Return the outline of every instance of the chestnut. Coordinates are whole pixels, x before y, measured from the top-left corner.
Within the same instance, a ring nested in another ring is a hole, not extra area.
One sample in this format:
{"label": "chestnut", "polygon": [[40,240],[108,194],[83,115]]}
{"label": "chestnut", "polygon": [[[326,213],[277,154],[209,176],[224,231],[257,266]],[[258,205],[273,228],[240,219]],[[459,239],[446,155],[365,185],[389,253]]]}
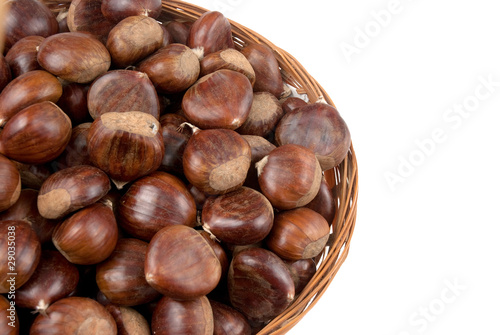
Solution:
{"label": "chestnut", "polygon": [[51,175],[41,186],[38,196],[37,204],[40,214],[44,217],[50,219],[58,219],[63,217],[70,213],[94,203],[107,194],[111,187],[110,181],[107,175],[101,169],[88,165],[79,165],[58,171]]}
{"label": "chestnut", "polygon": [[134,309],[130,307],[120,306],[109,304],[104,307],[112,315],[116,323],[117,327],[118,335],[151,335],[150,326],[148,322],[144,316]]}
{"label": "chestnut", "polygon": [[197,55],[191,49],[184,45],[176,43],[173,43],[161,48],[153,54],[146,58],[138,64],[137,70],[146,73],[155,86],[158,91],[165,94],[171,94],[183,92],[197,81],[200,71],[200,64]]}
{"label": "chestnut", "polygon": [[237,132],[243,135],[252,135],[266,137],[275,127],[283,115],[283,110],[277,98],[272,94],[268,92],[255,92],[253,95],[253,102],[248,117],[238,129]]}
{"label": "chestnut", "polygon": [[158,23],[155,19],[145,16],[130,16],[123,19],[112,28],[108,35],[106,47],[109,51],[113,63],[116,67],[123,68],[127,66],[132,65],[151,54],[162,46],[163,38],[163,31]]}
{"label": "chestnut", "polygon": [[14,300],[9,301],[7,298],[0,294],[0,333],[6,335],[18,335],[20,330],[19,323],[17,313]]}
{"label": "chestnut", "polygon": [[263,44],[251,43],[243,48],[241,52],[248,60],[255,72],[255,82],[253,88],[255,92],[271,92],[276,98],[280,99],[284,93],[284,85],[280,69],[279,64],[272,50],[267,46]]}
{"label": "chestnut", "polygon": [[157,233],[150,242],[147,250],[145,262],[145,274],[147,282],[155,289],[164,295],[172,298],[182,300],[199,298],[208,294],[217,286],[221,277],[221,265],[211,246],[195,229],[183,225],[167,226]]}
{"label": "chestnut", "polygon": [[43,250],[38,265],[30,278],[16,293],[16,306],[30,309],[34,312],[44,314],[49,305],[58,300],[68,296],[75,290],[79,281],[79,273],[78,268],[67,260],[56,250]]}
{"label": "chestnut", "polygon": [[245,121],[249,115],[253,100],[252,86],[247,77],[240,73],[232,70],[222,69],[209,74],[201,78],[187,90],[182,100],[182,109],[187,119],[196,126],[203,129],[212,128],[224,128],[233,130],[241,126]]}
{"label": "chestnut", "polygon": [[0,104],[2,107],[0,111],[0,127],[5,126],[6,122],[12,118],[16,114],[23,109],[36,103],[46,101],[57,102],[63,91],[60,83],[54,75],[42,70],[35,70],[26,73],[12,80],[0,93]]}
{"label": "chestnut", "polygon": [[120,238],[114,251],[104,262],[98,264],[96,268],[96,281],[100,291],[107,299],[110,303],[125,306],[134,306],[151,302],[161,295],[160,293],[153,289],[147,282],[145,278],[144,265],[148,243],[134,238]]}
{"label": "chestnut", "polygon": [[274,217],[274,210],[268,199],[261,193],[253,189],[244,186],[236,190],[222,195],[210,197],[205,202],[202,212],[202,224],[204,229],[214,235],[218,239],[229,244],[244,245],[251,244],[259,242],[265,238],[272,229]]}
{"label": "chestnut", "polygon": [[0,153],[12,159],[23,163],[32,164],[43,164],[51,161],[58,157],[64,150],[70,139],[72,126],[69,117],[56,105],[50,101],[46,101],[31,105],[25,108],[12,117],[5,125],[0,135]]}
{"label": "chestnut", "polygon": [[151,327],[152,333],[156,335],[214,335],[214,322],[212,309],[209,300],[205,295],[194,299],[183,301],[175,300],[169,297],[163,297],[158,303],[153,312]]}
{"label": "chestnut", "polygon": [[190,27],[186,24],[186,23],[174,20],[172,20],[167,22],[163,25],[172,37],[173,41],[172,43],[178,43],[186,45],[189,34]]}
{"label": "chestnut", "polygon": [[83,165],[91,165],[90,159],[87,146],[87,138],[89,130],[92,124],[91,122],[86,122],[78,125],[72,128],[71,137],[62,154],[58,157],[54,163],[56,169],[63,169],[74,166]]}
{"label": "chestnut", "polygon": [[138,111],[150,114],[159,120],[160,115],[160,103],[157,93],[153,84],[146,74],[142,72],[131,70],[112,70],[104,74],[95,80],[90,86],[87,100],[88,106],[88,110],[93,119],[95,119],[105,113],[112,112],[121,112]]}
{"label": "chestnut", "polygon": [[303,206],[309,203],[317,194],[319,190],[322,178],[322,172],[318,160],[312,151],[304,147],[293,144],[287,144],[276,148],[256,164],[258,175],[258,181],[262,192],[277,209],[284,210]]}
{"label": "chestnut", "polygon": [[330,228],[328,223],[322,215],[308,208],[301,207],[293,209],[279,212],[274,219],[274,223],[270,232],[266,239],[266,243],[269,249],[285,260],[295,260],[313,258],[319,255],[325,247],[329,237]]}
{"label": "chestnut", "polygon": [[253,87],[255,80],[255,72],[252,67],[250,63],[244,55],[240,52],[235,49],[229,48],[211,53],[202,58],[200,62],[201,72],[201,77],[221,69],[227,69],[239,72],[245,75],[249,80]]}
{"label": "chestnut", "polygon": [[100,41],[104,44],[110,31],[115,25],[115,23],[106,19],[103,14],[101,9],[102,5],[102,0],[72,0],[69,6],[67,17],[67,25],[70,32],[88,32],[95,36]]}
{"label": "chestnut", "polygon": [[130,112],[108,112],[95,119],[89,130],[87,138],[88,151],[91,162],[105,172],[114,181],[118,188],[122,188],[127,183],[157,170],[161,163],[164,153],[164,146],[159,121],[152,115],[141,112],[132,111]]}
{"label": "chestnut", "polygon": [[323,176],[321,183],[318,193],[314,199],[306,205],[304,206],[313,210],[321,214],[325,218],[329,225],[333,225],[332,224],[334,220],[337,208],[336,200],[333,193],[333,190],[324,177]]}
{"label": "chestnut", "polygon": [[293,279],[295,286],[295,291],[296,295],[300,294],[314,276],[317,270],[315,261],[312,259],[301,259],[296,261],[285,260],[285,263],[289,270]]}
{"label": "chestnut", "polygon": [[17,0],[8,4],[9,6],[9,10],[3,23],[5,27],[5,45],[8,50],[10,48],[19,40],[27,36],[36,36],[47,37],[57,33],[58,31],[58,24],[56,18],[43,1],[35,0]]}
{"label": "chestnut", "polygon": [[25,188],[29,188],[39,190],[44,181],[53,173],[52,163],[50,162],[45,163],[41,164],[27,164],[15,161],[14,162],[20,174],[22,186]]}
{"label": "chestnut", "polygon": [[212,309],[214,321],[214,335],[252,335],[252,329],[245,316],[233,308],[223,303],[213,300],[209,300]]}
{"label": "chestnut", "polygon": [[183,182],[178,178],[168,173],[159,171],[155,171],[147,176],[141,178],[132,183],[120,200],[117,208],[119,215],[119,225],[132,236],[149,241],[158,231],[167,226],[178,225],[183,225],[194,227],[196,223],[196,206],[193,197]]}
{"label": "chestnut", "polygon": [[241,135],[249,144],[251,148],[251,165],[248,172],[247,177],[244,183],[245,186],[253,188],[260,191],[260,187],[258,183],[258,179],[257,170],[255,164],[266,156],[273,150],[277,147],[276,146],[263,137],[254,135]]}
{"label": "chestnut", "polygon": [[15,294],[15,291],[20,288],[29,280],[36,268],[39,262],[41,253],[41,244],[35,232],[31,227],[28,222],[21,220],[6,220],[0,222],[0,250],[4,250],[4,260],[0,265],[0,293],[4,293]]}
{"label": "chestnut", "polygon": [[169,113],[161,116],[160,121],[165,149],[165,153],[161,165],[159,169],[166,172],[170,172],[177,175],[183,175],[182,157],[188,141],[192,134],[190,127],[180,127],[183,123],[187,122],[186,118],[178,114]]}
{"label": "chestnut", "polygon": [[13,78],[17,77],[27,72],[42,69],[37,60],[37,48],[45,38],[41,36],[35,36],[31,35],[23,38],[17,41],[9,50],[5,56],[5,60],[7,61],[12,72]]}
{"label": "chestnut", "polygon": [[292,111],[297,108],[307,105],[306,101],[298,97],[292,96],[291,96],[280,100],[280,102],[283,110],[283,114],[285,114]]}
{"label": "chestnut", "polygon": [[46,315],[39,314],[35,320],[30,330],[30,335],[55,334],[79,335],[80,334],[98,334],[117,335],[117,328],[115,320],[105,307],[100,304],[96,301],[87,297],[78,297],[74,296],[61,299],[55,302],[47,308]]}
{"label": "chestnut", "polygon": [[111,58],[109,53],[105,46],[98,40],[88,33],[72,32],[66,32],[53,35],[47,38],[40,44],[37,57],[39,64],[46,70],[56,76],[69,82],[84,83],[89,83],[99,76],[103,74],[109,69],[111,62]]}
{"label": "chestnut", "polygon": [[116,245],[118,238],[118,229],[112,209],[101,203],[96,203],[79,210],[74,213],[56,227],[53,233],[52,240],[54,245],[68,261],[75,264],[88,265],[96,264],[101,262],[111,255]]}
{"label": "chestnut", "polygon": [[138,16],[140,15],[157,19],[161,13],[162,7],[162,0],[102,0],[101,9],[103,16],[111,22],[118,22],[130,16]]}
{"label": "chestnut", "polygon": [[252,326],[267,322],[281,313],[288,307],[295,297],[295,286],[290,273],[284,262],[275,254],[267,249],[252,247],[243,250],[234,255],[229,269],[228,280],[228,290],[230,299],[232,306],[245,315]]}
{"label": "chestnut", "polygon": [[213,235],[203,230],[198,231],[202,237],[207,241],[212,248],[216,255],[221,265],[221,281],[225,280],[229,266],[229,259],[225,250],[223,246],[218,242],[216,240]]}
{"label": "chestnut", "polygon": [[83,123],[90,122],[93,120],[89,113],[87,102],[87,96],[90,85],[86,84],[68,83],[63,86],[62,90],[62,94],[56,104],[69,116],[72,122],[73,126],[76,126]]}
{"label": "chestnut", "polygon": [[10,160],[4,156],[0,154],[0,179],[2,182],[0,185],[0,212],[4,211],[8,209],[13,205],[14,205],[19,198],[21,189],[21,178],[18,170],[15,164]]}
{"label": "chestnut", "polygon": [[12,75],[10,67],[7,60],[6,60],[4,56],[0,51],[0,93],[4,88],[12,79]]}
{"label": "chestnut", "polygon": [[203,48],[204,54],[207,55],[216,51],[234,47],[230,22],[221,12],[215,11],[208,11],[204,13],[192,24],[187,41],[187,46],[191,48]]}
{"label": "chestnut", "polygon": [[278,145],[289,144],[298,144],[308,148],[315,153],[323,170],[328,170],[340,164],[346,157],[351,144],[351,138],[349,130],[345,122],[335,107],[321,102],[317,102],[296,109],[284,115],[278,124],[275,131],[275,137]]}
{"label": "chestnut", "polygon": [[189,182],[202,192],[208,194],[222,194],[230,192],[237,189],[243,185],[250,165],[251,157],[251,150],[249,144],[239,134],[232,130],[226,129],[208,129],[196,132],[189,140],[183,155],[183,163],[184,173]]}

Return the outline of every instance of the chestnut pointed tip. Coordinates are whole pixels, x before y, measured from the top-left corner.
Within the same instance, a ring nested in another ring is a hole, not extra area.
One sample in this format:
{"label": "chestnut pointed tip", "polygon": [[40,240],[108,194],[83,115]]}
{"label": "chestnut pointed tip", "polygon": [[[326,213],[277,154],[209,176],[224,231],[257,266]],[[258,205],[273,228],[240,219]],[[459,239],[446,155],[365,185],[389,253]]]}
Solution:
{"label": "chestnut pointed tip", "polygon": [[255,164],[255,167],[257,171],[257,176],[260,176],[264,168],[268,161],[269,156],[266,156],[263,158]]}
{"label": "chestnut pointed tip", "polygon": [[32,314],[40,314],[44,316],[44,317],[48,317],[47,310],[49,306],[49,304],[42,299],[38,302],[38,303],[34,311],[31,311]]}
{"label": "chestnut pointed tip", "polygon": [[201,61],[204,57],[204,52],[205,54],[204,48],[203,46],[199,46],[192,49],[191,49],[198,59],[199,60]]}

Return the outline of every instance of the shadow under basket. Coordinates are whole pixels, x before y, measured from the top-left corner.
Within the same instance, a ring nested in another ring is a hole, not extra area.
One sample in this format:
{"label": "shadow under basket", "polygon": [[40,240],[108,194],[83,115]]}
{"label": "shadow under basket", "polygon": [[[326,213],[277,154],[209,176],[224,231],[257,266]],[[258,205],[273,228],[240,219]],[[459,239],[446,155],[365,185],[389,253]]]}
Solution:
{"label": "shadow under basket", "polygon": [[[258,335],[279,334],[284,334],[294,327],[318,301],[326,291],[339,269],[347,257],[356,219],[358,191],[358,171],[355,153],[352,144],[347,156],[341,164],[334,168],[324,172],[326,180],[332,188],[336,202],[336,213],[331,227],[329,239],[325,248],[315,259],[317,266],[317,270],[314,276],[308,284],[285,311],[276,317],[257,333]],[[272,50],[280,66],[284,83],[299,95],[304,95],[309,102],[323,101],[335,107],[331,99],[321,86],[294,57],[254,31],[229,19],[232,27],[233,38],[236,49],[240,50],[247,45],[254,43],[266,45]],[[208,10],[183,1],[162,1],[163,10],[158,20],[164,22],[175,20],[193,22]],[[68,10],[71,0],[54,1],[50,0],[42,0],[53,12],[57,13]]]}

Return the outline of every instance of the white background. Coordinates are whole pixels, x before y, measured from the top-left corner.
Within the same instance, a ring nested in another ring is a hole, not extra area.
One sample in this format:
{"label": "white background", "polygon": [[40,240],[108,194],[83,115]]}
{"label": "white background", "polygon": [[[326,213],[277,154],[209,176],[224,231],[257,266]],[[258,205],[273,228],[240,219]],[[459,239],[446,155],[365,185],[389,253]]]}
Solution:
{"label": "white background", "polygon": [[[349,255],[325,295],[289,334],[392,335],[500,334],[500,273],[499,269],[500,243],[499,149],[500,137],[500,21],[495,1],[487,0],[414,0],[302,1],[199,0],[191,2],[209,9],[221,11],[228,17],[254,30],[293,55],[328,92],[350,128],[359,166],[359,192],[358,217]],[[358,52],[347,58],[340,47],[349,44]],[[392,189],[386,178],[389,173],[401,176]],[[367,29],[370,35],[363,40],[359,32]],[[379,14],[392,9],[390,18]],[[483,84],[481,80],[490,80],[490,86]],[[422,150],[417,143],[427,144]],[[378,12],[380,24],[374,18]],[[464,117],[457,112],[462,107]]]}

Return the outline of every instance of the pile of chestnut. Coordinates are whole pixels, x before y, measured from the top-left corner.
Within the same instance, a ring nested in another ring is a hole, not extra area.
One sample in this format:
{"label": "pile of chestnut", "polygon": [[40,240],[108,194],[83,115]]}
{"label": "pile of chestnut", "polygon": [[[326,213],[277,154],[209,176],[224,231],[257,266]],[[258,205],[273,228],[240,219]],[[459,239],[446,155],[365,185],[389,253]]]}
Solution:
{"label": "pile of chestnut", "polygon": [[168,18],[159,0],[72,0],[66,11],[52,11],[44,1],[18,0],[9,3],[4,49],[0,57],[0,334],[253,334],[286,309],[302,291],[316,272],[315,258],[323,251],[330,236],[337,200],[323,173],[344,161],[351,143],[350,132],[335,107],[323,102],[309,102],[293,94],[282,78],[280,66],[271,48],[260,44],[235,45],[229,21],[218,11],[208,11],[192,23]]}

